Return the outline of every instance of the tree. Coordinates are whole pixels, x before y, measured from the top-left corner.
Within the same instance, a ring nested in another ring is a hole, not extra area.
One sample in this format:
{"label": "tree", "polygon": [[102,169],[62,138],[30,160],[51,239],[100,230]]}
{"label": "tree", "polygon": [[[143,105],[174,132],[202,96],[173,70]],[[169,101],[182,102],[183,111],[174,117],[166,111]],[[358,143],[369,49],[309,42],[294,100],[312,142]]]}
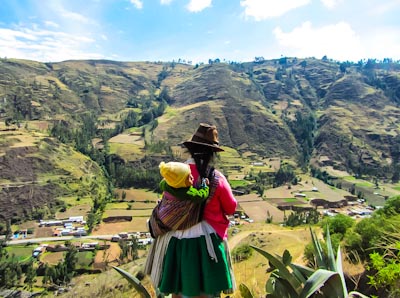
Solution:
{"label": "tree", "polygon": [[32,259],[31,259],[27,265],[25,272],[25,277],[24,282],[28,287],[29,290],[32,290],[33,285],[36,281],[36,275],[37,277],[36,270],[34,267],[34,263]]}
{"label": "tree", "polygon": [[77,255],[78,251],[76,247],[72,245],[69,245],[68,250],[66,254],[64,259],[64,263],[66,267],[67,273],[72,275],[71,276],[71,278],[75,270],[78,259]]}
{"label": "tree", "polygon": [[[332,217],[325,217],[322,224],[329,227],[329,231],[331,235],[336,234],[341,234],[341,237],[343,237],[348,229],[352,227],[355,222],[352,218],[346,215],[342,214],[337,214],[336,216]],[[323,232],[326,234],[327,230]]]}

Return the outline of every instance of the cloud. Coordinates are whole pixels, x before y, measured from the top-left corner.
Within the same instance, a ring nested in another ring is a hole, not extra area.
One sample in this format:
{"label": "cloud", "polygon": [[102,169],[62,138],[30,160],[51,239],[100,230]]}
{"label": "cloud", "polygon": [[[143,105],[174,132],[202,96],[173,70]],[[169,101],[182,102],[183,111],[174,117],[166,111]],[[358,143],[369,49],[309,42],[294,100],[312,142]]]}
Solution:
{"label": "cloud", "polygon": [[73,21],[86,24],[92,24],[93,22],[93,21],[80,14],[70,11],[63,9],[60,12],[61,16],[71,21]]}
{"label": "cloud", "polygon": [[365,51],[361,43],[360,38],[353,30],[350,25],[344,22],[317,28],[313,28],[311,22],[304,22],[301,26],[294,29],[290,32],[286,33],[279,27],[275,28],[273,32],[285,56],[309,57],[312,56],[320,58],[326,55],[330,58],[341,60],[358,60],[362,57],[365,57]]}
{"label": "cloud", "polygon": [[160,0],[161,5],[168,5],[174,0]]}
{"label": "cloud", "polygon": [[328,9],[332,9],[338,4],[344,0],[321,0],[322,4],[328,8]]}
{"label": "cloud", "polygon": [[392,1],[379,2],[379,4],[377,4],[371,7],[368,12],[368,15],[376,16],[378,15],[382,15],[391,11],[393,11],[398,10],[400,3],[400,1],[398,0],[390,0]]}
{"label": "cloud", "polygon": [[71,59],[97,59],[104,58],[103,55],[94,52],[90,49],[96,41],[91,38],[82,35],[70,34],[58,31],[42,30],[35,27],[34,29],[24,28],[9,29],[7,28],[0,28],[0,52],[2,56],[48,62],[53,62]]}
{"label": "cloud", "polygon": [[253,18],[257,21],[259,21],[270,18],[282,16],[289,11],[308,4],[312,1],[310,0],[281,0],[277,1],[273,0],[244,0],[239,3],[245,8],[244,12],[245,18]]}
{"label": "cloud", "polygon": [[212,3],[212,0],[190,0],[190,1],[186,8],[191,12],[199,12],[203,10],[208,7],[211,7]]}
{"label": "cloud", "polygon": [[138,9],[142,9],[143,7],[143,2],[140,0],[130,0],[131,4],[132,4]]}
{"label": "cloud", "polygon": [[44,24],[48,27],[59,28],[59,25],[56,23],[52,21],[44,21]]}
{"label": "cloud", "polygon": [[400,28],[391,27],[379,26],[368,32],[368,33],[363,40],[363,45],[368,51],[365,58],[375,58],[379,59],[388,58],[393,58],[395,61],[400,59]]}

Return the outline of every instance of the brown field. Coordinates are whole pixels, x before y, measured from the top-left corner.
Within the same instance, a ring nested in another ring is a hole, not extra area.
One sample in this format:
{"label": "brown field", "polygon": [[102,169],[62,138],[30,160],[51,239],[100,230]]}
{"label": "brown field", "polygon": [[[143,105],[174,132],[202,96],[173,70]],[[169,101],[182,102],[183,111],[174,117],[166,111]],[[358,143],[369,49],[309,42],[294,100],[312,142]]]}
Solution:
{"label": "brown field", "polygon": [[120,210],[114,209],[110,210],[106,210],[103,216],[103,217],[118,216],[129,216],[140,217],[144,217],[148,218],[150,216],[154,206],[152,207],[147,208],[149,209],[140,209],[124,210]]}
{"label": "brown field", "polygon": [[136,202],[130,203],[128,204],[132,206],[132,209],[150,209],[154,208],[156,204],[156,201],[152,201],[148,203],[144,202],[138,202],[134,201]]}
{"label": "brown field", "polygon": [[64,212],[57,212],[55,217],[57,218],[55,219],[64,219],[75,216],[82,216],[86,217],[87,213],[90,211],[91,207],[89,204],[85,204],[81,205],[78,205],[70,207]]}
{"label": "brown field", "polygon": [[[264,193],[264,197],[269,198],[293,198],[295,192],[302,192],[306,194],[310,198],[322,198],[331,201],[339,201],[344,199],[344,195],[351,195],[350,193],[344,190],[338,189],[333,189],[328,185],[317,179],[308,177],[303,181],[296,185],[292,185],[290,190],[287,185],[271,189],[266,190]],[[313,187],[317,187],[318,191],[313,193],[312,189]]]}
{"label": "brown field", "polygon": [[125,201],[133,201],[137,202],[152,201],[156,202],[159,198],[160,195],[151,191],[147,190],[139,189],[116,189],[115,191],[121,199],[122,195],[122,192],[125,191],[126,195]]}
{"label": "brown field", "polygon": [[50,252],[52,253],[47,253],[41,256],[40,259],[43,262],[48,264],[55,265],[62,259],[63,259],[64,252]]}
{"label": "brown field", "polygon": [[147,231],[148,229],[146,224],[147,218],[148,217],[135,217],[129,222],[104,223],[104,222],[101,223],[93,230],[92,235],[109,235],[116,234],[120,232],[140,232]]}
{"label": "brown field", "polygon": [[142,140],[141,136],[130,134],[120,134],[119,135],[112,137],[109,141],[110,143],[114,143],[133,144],[144,145],[144,141]]}
{"label": "brown field", "polygon": [[1,137],[7,139],[11,140],[14,142],[9,146],[10,148],[27,147],[36,146],[37,141],[44,136],[39,133],[33,133],[35,134],[28,133],[22,129],[20,129],[16,132],[11,133],[9,132],[0,132]]}
{"label": "brown field", "polygon": [[94,263],[98,263],[111,262],[115,261],[119,256],[121,250],[118,243],[112,242],[108,242],[106,243],[110,245],[110,248],[105,250],[99,250],[96,255],[94,261]]}
{"label": "brown field", "polygon": [[250,195],[238,196],[236,198],[240,206],[248,216],[256,222],[265,222],[267,217],[268,212],[273,218],[273,222],[283,222],[284,213],[275,206],[268,202],[263,200],[256,194],[248,194]]}
{"label": "brown field", "polygon": [[53,235],[53,228],[51,227],[39,227],[35,229],[35,233],[34,237],[37,238],[48,237],[52,237]]}
{"label": "brown field", "polygon": [[29,121],[28,123],[27,121],[28,129],[34,129],[42,131],[47,131],[49,127],[49,122],[47,121]]}

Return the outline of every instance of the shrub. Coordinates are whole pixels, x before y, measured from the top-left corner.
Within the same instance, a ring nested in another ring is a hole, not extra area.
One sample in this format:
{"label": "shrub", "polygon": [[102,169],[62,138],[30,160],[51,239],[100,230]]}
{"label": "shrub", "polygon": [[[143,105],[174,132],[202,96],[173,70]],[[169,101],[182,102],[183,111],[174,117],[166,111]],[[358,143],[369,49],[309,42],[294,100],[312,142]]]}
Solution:
{"label": "shrub", "polygon": [[249,244],[243,244],[233,249],[232,254],[232,258],[237,262],[243,261],[246,260],[251,257],[252,253],[252,250]]}

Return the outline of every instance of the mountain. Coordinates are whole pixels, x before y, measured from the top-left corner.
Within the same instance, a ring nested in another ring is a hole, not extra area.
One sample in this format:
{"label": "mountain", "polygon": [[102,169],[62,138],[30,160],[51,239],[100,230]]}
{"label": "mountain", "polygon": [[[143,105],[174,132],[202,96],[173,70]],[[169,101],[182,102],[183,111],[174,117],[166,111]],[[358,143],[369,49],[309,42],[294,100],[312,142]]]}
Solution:
{"label": "mountain", "polygon": [[[236,149],[240,153],[250,153],[262,157],[278,157],[291,161],[304,168],[308,166],[327,171],[339,170],[351,174],[364,175],[397,180],[400,170],[400,65],[390,60],[379,61],[371,60],[354,63],[310,58],[304,59],[283,57],[279,59],[267,60],[259,58],[252,62],[240,63],[222,63],[218,61],[195,66],[173,62],[121,62],[104,60],[68,61],[57,63],[42,63],[28,60],[0,59],[0,120],[3,124],[3,133],[9,133],[14,129],[32,136],[39,133],[48,134],[48,130],[36,129],[40,123],[49,129],[62,121],[71,132],[81,126],[82,120],[79,116],[89,112],[95,116],[99,130],[114,129],[111,136],[131,126],[137,127],[129,132],[139,136],[150,129],[143,142],[148,145],[163,141],[168,145],[175,145],[190,137],[200,122],[208,122],[218,126],[221,145]],[[32,181],[29,171],[19,171],[18,178],[4,173],[5,169],[17,168],[22,156],[33,156],[44,147],[52,147],[45,155],[59,154],[58,149],[65,145],[47,135],[35,144],[34,148],[20,144],[18,149],[13,148],[11,137],[0,140],[0,165],[2,186],[19,181]],[[30,161],[33,172],[46,168],[54,174],[65,175],[65,169],[50,162],[37,159]],[[58,188],[50,187],[48,197],[53,197]],[[6,190],[2,187],[2,198]]]}

